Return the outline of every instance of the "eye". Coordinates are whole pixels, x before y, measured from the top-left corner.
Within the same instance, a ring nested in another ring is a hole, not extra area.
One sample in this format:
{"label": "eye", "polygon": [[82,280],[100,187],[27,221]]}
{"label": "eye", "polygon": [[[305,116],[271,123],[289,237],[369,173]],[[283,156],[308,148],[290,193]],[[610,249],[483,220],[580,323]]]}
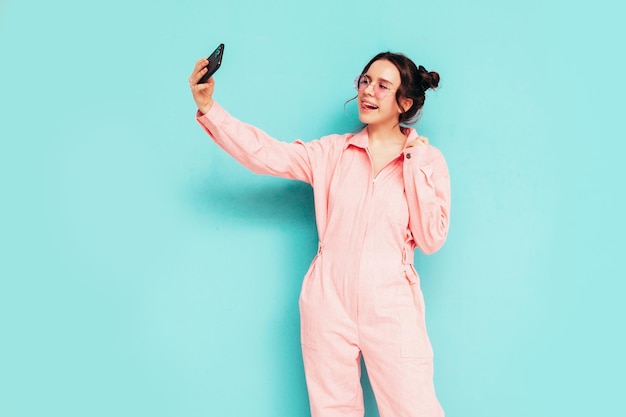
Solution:
{"label": "eye", "polygon": [[389,87],[387,85],[380,83],[379,83],[378,87],[381,89],[385,90],[389,90]]}

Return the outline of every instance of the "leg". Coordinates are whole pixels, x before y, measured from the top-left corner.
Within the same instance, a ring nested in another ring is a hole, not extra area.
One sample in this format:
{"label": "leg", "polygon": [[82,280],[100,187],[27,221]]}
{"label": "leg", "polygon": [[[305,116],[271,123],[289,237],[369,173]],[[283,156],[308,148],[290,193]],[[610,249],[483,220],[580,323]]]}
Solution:
{"label": "leg", "polygon": [[361,368],[360,361],[361,353],[357,344],[358,334],[354,321],[335,292],[322,289],[321,280],[305,280],[305,284],[300,300],[302,351],[312,417],[363,417],[364,413],[363,396],[360,382]]}
{"label": "leg", "polygon": [[331,349],[316,350],[303,344],[303,356],[312,417],[363,417],[364,413],[363,396],[360,381],[360,353],[357,346],[345,344],[337,344]]}
{"label": "leg", "polygon": [[379,409],[380,417],[443,417],[444,413],[436,397],[433,380],[433,363],[432,358],[383,358],[377,357],[373,359],[365,357],[366,366]]}
{"label": "leg", "polygon": [[381,417],[443,417],[444,413],[436,397],[433,379],[433,360],[432,349],[426,332],[423,299],[419,287],[403,284],[391,290],[389,302],[384,302],[384,308],[368,311],[364,318],[364,324],[360,329],[360,338],[363,355]]}

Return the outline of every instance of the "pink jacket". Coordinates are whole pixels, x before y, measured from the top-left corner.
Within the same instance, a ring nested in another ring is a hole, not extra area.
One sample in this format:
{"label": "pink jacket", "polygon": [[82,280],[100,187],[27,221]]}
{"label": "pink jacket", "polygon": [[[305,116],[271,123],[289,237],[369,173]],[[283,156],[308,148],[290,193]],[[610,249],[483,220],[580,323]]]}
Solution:
{"label": "pink jacket", "polygon": [[[300,140],[290,143],[279,141],[270,137],[262,130],[244,123],[233,117],[215,102],[210,111],[204,115],[197,113],[197,121],[217,144],[244,166],[256,173],[304,181],[312,185],[314,192],[315,209],[319,240],[323,243],[326,232],[329,191],[333,175],[346,150],[350,145],[367,149],[368,141],[367,127],[357,134],[335,134],[305,143]],[[442,153],[432,145],[419,145],[403,149],[404,188],[409,210],[409,226],[412,249],[416,246],[424,253],[429,254],[438,250],[446,240],[449,225],[450,209],[450,183],[448,169]],[[406,128],[407,144],[417,137],[417,131]]]}

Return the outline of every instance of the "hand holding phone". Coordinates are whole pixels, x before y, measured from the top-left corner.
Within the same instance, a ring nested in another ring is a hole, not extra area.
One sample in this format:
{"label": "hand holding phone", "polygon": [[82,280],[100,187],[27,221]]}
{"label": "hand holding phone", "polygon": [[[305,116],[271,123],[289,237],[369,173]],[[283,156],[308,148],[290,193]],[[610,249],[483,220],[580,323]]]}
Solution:
{"label": "hand holding phone", "polygon": [[207,71],[201,78],[198,82],[198,84],[202,84],[207,82],[212,75],[219,69],[221,65],[224,48],[224,44],[222,43],[215,49],[211,55],[207,58],[209,62],[206,67]]}

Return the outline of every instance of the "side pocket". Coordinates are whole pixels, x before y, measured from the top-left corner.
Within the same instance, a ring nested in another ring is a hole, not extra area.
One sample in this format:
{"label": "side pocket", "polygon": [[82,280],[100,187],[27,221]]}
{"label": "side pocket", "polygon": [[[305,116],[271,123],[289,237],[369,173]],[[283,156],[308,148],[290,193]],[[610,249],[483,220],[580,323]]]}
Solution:
{"label": "side pocket", "polygon": [[419,276],[412,263],[406,263],[405,266],[405,273],[407,281],[412,285],[418,284],[419,286],[420,281]]}
{"label": "side pocket", "polygon": [[411,263],[404,266],[408,283],[407,288],[411,292],[410,299],[411,305],[407,306],[402,310],[406,312],[401,318],[401,357],[407,358],[414,357],[433,357],[432,348],[427,334],[425,320],[425,309],[423,296],[419,284],[419,276]]}
{"label": "side pocket", "polygon": [[307,273],[304,278],[299,298],[300,324],[301,344],[313,350],[317,350],[317,341],[319,313],[317,309],[316,302],[320,302],[316,296],[315,288],[319,283],[319,278],[316,272],[320,257],[319,252],[312,262]]}

